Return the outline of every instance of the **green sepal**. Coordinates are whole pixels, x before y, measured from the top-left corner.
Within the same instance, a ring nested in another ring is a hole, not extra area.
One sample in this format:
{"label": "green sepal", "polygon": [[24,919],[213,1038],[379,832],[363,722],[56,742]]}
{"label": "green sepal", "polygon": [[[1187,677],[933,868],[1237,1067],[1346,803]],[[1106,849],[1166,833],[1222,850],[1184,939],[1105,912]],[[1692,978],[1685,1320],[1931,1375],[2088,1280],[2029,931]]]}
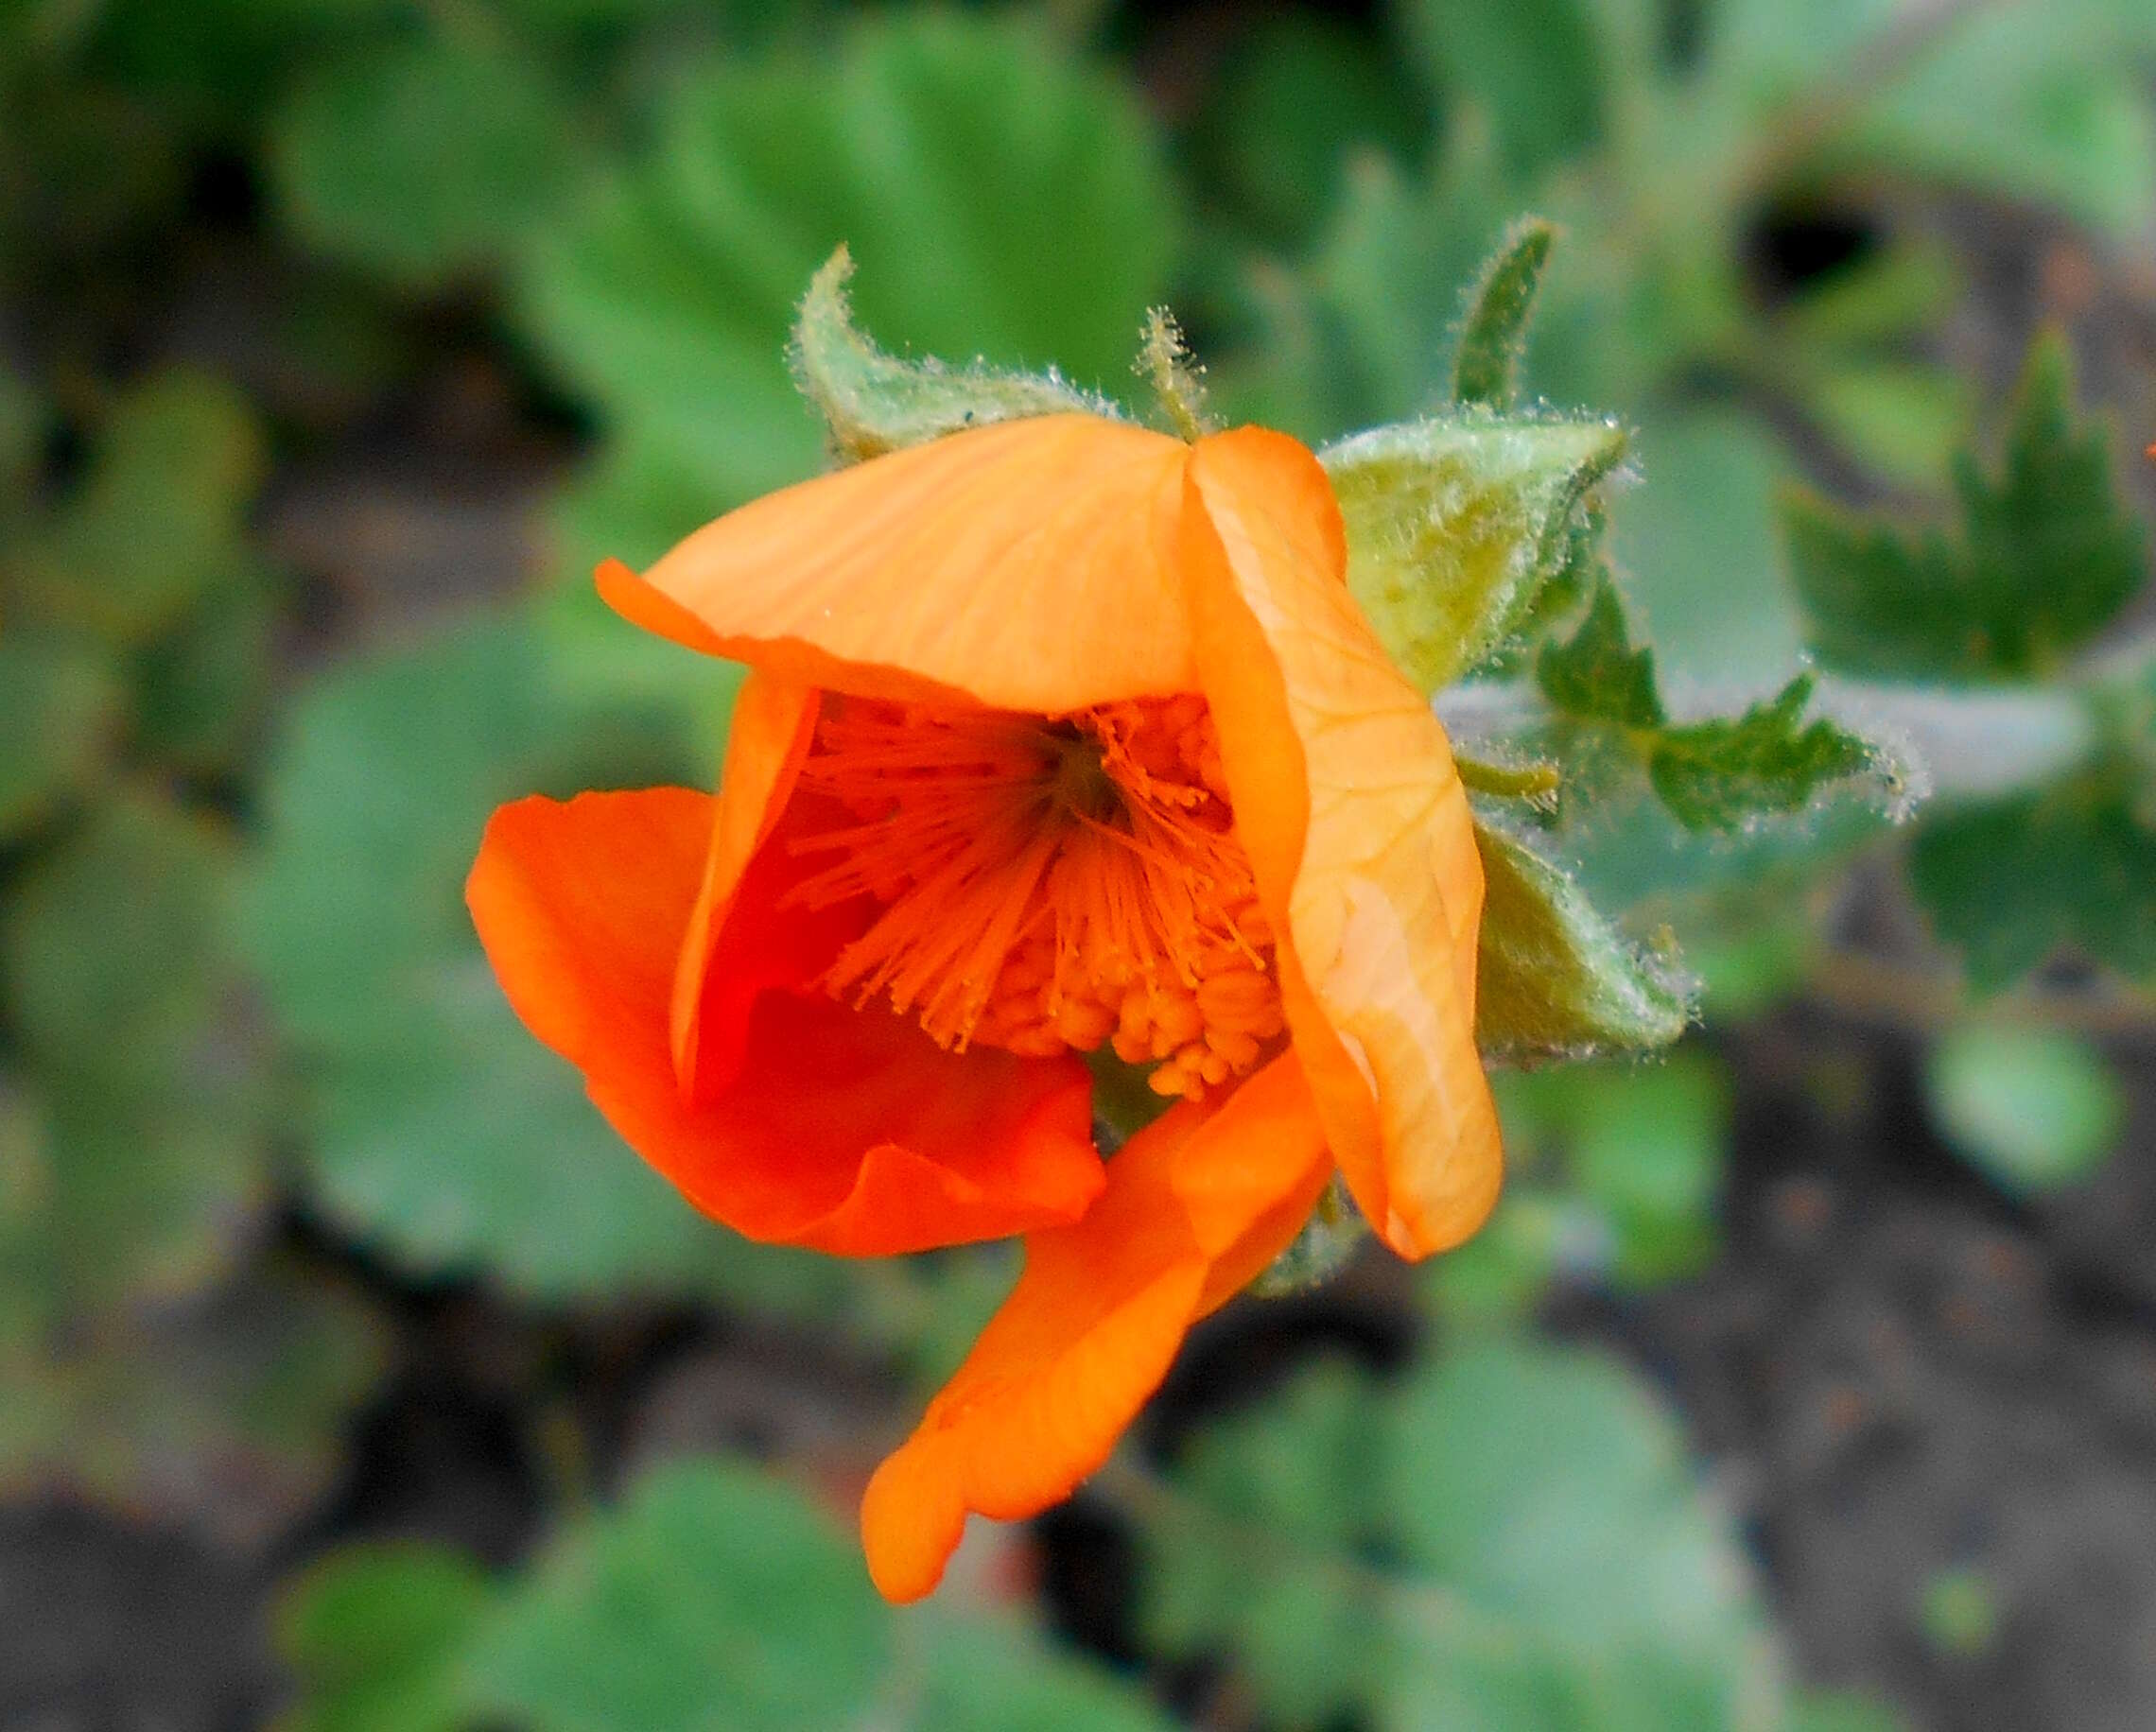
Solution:
{"label": "green sepal", "polygon": [[1672,1044],[1693,1019],[1695,987],[1671,956],[1633,945],[1600,914],[1573,878],[1531,846],[1513,827],[1480,811],[1474,826],[1487,886],[1479,939],[1476,1038],[1486,1058],[1515,1062],[1572,1060],[1598,1053],[1646,1051]]}
{"label": "green sepal", "polygon": [[1620,424],[1602,419],[1507,416],[1474,409],[1372,429],[1328,446],[1319,453],[1340,504],[1347,529],[1349,586],[1396,662],[1425,692],[1434,692],[1484,661],[1532,609],[1545,584],[1568,566],[1584,501],[1625,456],[1628,438]]}
{"label": "green sepal", "polygon": [[1348,1265],[1368,1234],[1368,1221],[1349,1198],[1341,1180],[1336,1175],[1295,1237],[1246,1290],[1260,1297],[1284,1297],[1310,1290],[1328,1282]]}
{"label": "green sepal", "polygon": [[799,307],[789,354],[797,386],[823,421],[833,460],[850,464],[979,425],[1066,411],[1119,418],[1121,412],[1108,399],[1079,390],[1052,371],[1042,374],[1000,371],[979,364],[957,368],[932,357],[907,361],[884,353],[855,323],[846,286],[855,266],[843,244],[820,268]]}
{"label": "green sepal", "polygon": [[1460,405],[1478,404],[1503,409],[1511,404],[1540,280],[1556,237],[1556,226],[1544,218],[1528,216],[1517,222],[1483,269],[1468,300],[1452,373],[1452,398]]}
{"label": "green sepal", "polygon": [[2012,398],[1999,462],[1989,474],[1973,451],[1957,455],[1954,469],[1960,518],[1953,533],[1935,527],[1919,532],[1800,494],[1782,508],[1797,591],[1809,616],[1811,642],[1824,662],[1852,672],[1888,679],[1984,680],[2039,677],[2111,623],[2149,574],[2147,534],[2122,502],[2113,471],[2110,429],[2101,419],[2078,415],[2071,355],[2056,333],[2037,340]]}

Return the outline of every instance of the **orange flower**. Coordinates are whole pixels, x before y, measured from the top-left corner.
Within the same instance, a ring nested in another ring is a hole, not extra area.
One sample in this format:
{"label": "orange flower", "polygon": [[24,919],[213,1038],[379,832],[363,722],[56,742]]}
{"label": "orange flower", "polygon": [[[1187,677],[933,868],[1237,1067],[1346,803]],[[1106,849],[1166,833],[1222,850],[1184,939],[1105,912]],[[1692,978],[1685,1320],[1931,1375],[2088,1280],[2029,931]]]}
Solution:
{"label": "orange flower", "polygon": [[[1498,1128],[1472,1036],[1481,873],[1465,796],[1430,706],[1393,666],[1346,588],[1342,522],[1323,469],[1299,443],[1253,428],[1185,442],[1107,419],[1068,413],[968,430],[783,491],[705,526],[641,577],[610,563],[600,591],[629,619],[703,651],[749,663],[717,797],[675,789],[518,802],[496,812],[468,887],[478,927],[512,1003],[537,1035],[580,1066],[601,1111],[698,1206],[748,1236],[864,1256],[1027,1232],[1022,1279],[914,1434],[878,1472],[863,1504],[864,1543],[878,1586],[900,1601],[932,1589],[970,1512],[1017,1518],[1061,1499],[1105,1458],[1195,1321],[1244,1286],[1294,1238],[1335,1168],[1388,1245],[1411,1258],[1457,1243],[1482,1222],[1499,1185]],[[1107,1048],[1179,1101],[1104,1167],[1091,1145],[1087,1053]]]}

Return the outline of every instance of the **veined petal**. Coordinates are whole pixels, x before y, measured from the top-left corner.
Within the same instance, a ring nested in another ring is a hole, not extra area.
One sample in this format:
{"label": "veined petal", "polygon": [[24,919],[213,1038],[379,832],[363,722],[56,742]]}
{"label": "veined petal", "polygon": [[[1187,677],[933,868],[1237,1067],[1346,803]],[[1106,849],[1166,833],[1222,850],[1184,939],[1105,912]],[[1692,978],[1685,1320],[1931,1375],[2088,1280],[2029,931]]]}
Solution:
{"label": "veined petal", "polygon": [[863,1542],[872,1577],[888,1599],[911,1602],[934,1589],[970,1512],[1013,1520],[1057,1503],[1102,1464],[1164,1375],[1191,1325],[1241,1288],[1294,1238],[1331,1169],[1303,1076],[1292,1053],[1273,1061],[1211,1111],[1180,1105],[1133,1138],[1108,1165],[1108,1187],[1081,1222],[1030,1236],[1021,1279],[910,1439],[878,1469],[862,1502]]}
{"label": "veined petal", "polygon": [[1191,689],[1193,682],[1176,543],[1188,447],[1165,435],[1095,416],[1062,414],[1014,421],[952,435],[799,484],[744,506],[690,535],[640,578],[616,562],[600,570],[601,595],[632,621],[704,651],[750,663],[806,684],[859,695],[913,699],[965,694],[990,706],[1056,715],[1106,701]]}
{"label": "veined petal", "polygon": [[1483,884],[1468,805],[1440,724],[1385,653],[1347,589],[1340,517],[1323,471],[1306,449],[1279,434],[1245,429],[1203,440],[1192,451],[1185,542],[1200,680],[1217,723],[1238,830],[1278,932],[1284,1009],[1336,1156],[1358,1203],[1395,1252],[1413,1258],[1460,1242],[1480,1225],[1496,1199],[1501,1165],[1498,1121],[1473,1038],[1474,968]]}
{"label": "veined petal", "polygon": [[[820,994],[767,989],[740,1007],[728,1081],[687,1099],[676,1080],[668,1036],[677,953],[704,874],[718,803],[701,792],[666,788],[515,802],[494,814],[466,891],[476,926],[507,996],[532,1033],[582,1070],[591,1098],[624,1138],[703,1210],[748,1237],[850,1255],[886,1255],[1000,1236],[1077,1219],[1104,1184],[1090,1134],[1088,1076],[1077,1059],[1026,1059],[986,1048],[948,1054],[912,1023],[882,1011],[855,1011]],[[776,914],[758,925],[774,947],[785,944]]]}

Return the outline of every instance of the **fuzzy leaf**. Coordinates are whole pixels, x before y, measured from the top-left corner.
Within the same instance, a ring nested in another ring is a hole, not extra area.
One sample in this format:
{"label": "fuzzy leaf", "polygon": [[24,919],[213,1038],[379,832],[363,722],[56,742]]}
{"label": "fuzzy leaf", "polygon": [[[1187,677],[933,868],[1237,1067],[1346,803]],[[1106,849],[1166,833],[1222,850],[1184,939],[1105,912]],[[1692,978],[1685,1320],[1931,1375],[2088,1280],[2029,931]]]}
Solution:
{"label": "fuzzy leaf", "polygon": [[1545,219],[1531,216],[1517,223],[1497,252],[1489,259],[1469,297],[1453,363],[1452,394],[1456,404],[1479,404],[1502,410],[1511,405],[1540,280],[1556,237],[1556,227]]}
{"label": "fuzzy leaf", "polygon": [[1570,641],[1546,643],[1537,663],[1537,677],[1546,697],[1562,711],[1581,718],[1632,729],[1656,729],[1665,722],[1666,715],[1657,685],[1651,649],[1632,649],[1622,605],[1613,584],[1605,579],[1598,586],[1586,616]]}
{"label": "fuzzy leaf", "polygon": [[1860,516],[1811,497],[1792,498],[1783,510],[1797,587],[1811,618],[1811,639],[1823,660],[1854,672],[1884,678],[1972,680],[2037,677],[2082,646],[2111,622],[2149,573],[2147,537],[2118,496],[2110,453],[2110,429],[2099,420],[2076,414],[2071,355],[2055,335],[2035,345],[2014,396],[1999,462],[1990,474],[1970,452],[1955,464],[1960,516],[1954,532],[1934,528],[1912,532],[1888,520]]}
{"label": "fuzzy leaf", "polygon": [[1377,428],[1328,446],[1319,454],[1338,496],[1347,527],[1349,585],[1394,658],[1424,691],[1435,691],[1486,659],[1533,606],[1544,584],[1564,569],[1573,550],[1572,533],[1591,489],[1613,470],[1626,450],[1626,433],[1612,421],[1509,418],[1469,412]]}
{"label": "fuzzy leaf", "polygon": [[1643,762],[1653,790],[1686,829],[1734,830],[1758,816],[1800,812],[1822,788],[1837,783],[1872,782],[1897,808],[1908,799],[1904,768],[1878,745],[1824,717],[1804,719],[1816,682],[1802,674],[1738,717],[1673,723],[1658,689],[1651,650],[1633,650],[1614,584],[1605,573],[1588,613],[1571,640],[1546,643],[1537,665],[1538,682],[1549,703],[1575,723],[1558,755],[1570,772],[1599,760],[1601,775],[1609,762],[1631,754]]}
{"label": "fuzzy leaf", "polygon": [[1666,1046],[1681,1033],[1691,1017],[1690,987],[1669,959],[1649,956],[1626,941],[1598,913],[1574,881],[1504,824],[1483,816],[1475,824],[1486,884],[1478,964],[1477,1043],[1487,1056],[1500,1059],[1564,1059],[1600,1051],[1640,1051]]}
{"label": "fuzzy leaf", "polygon": [[1811,675],[1799,675],[1773,698],[1753,705],[1741,716],[1663,729],[1649,757],[1649,773],[1657,793],[1680,822],[1695,829],[1729,829],[1761,814],[1800,812],[1824,786],[1877,776],[1892,788],[1901,775],[1875,745],[1825,717],[1803,721],[1816,684]]}
{"label": "fuzzy leaf", "polygon": [[791,353],[798,385],[825,424],[832,454],[841,462],[859,461],[966,428],[1028,416],[1065,412],[1114,415],[1118,410],[1104,397],[1075,389],[1052,371],[1035,375],[977,365],[954,368],[931,356],[910,362],[885,354],[855,324],[846,286],[855,267],[843,244],[816,273],[796,318]]}

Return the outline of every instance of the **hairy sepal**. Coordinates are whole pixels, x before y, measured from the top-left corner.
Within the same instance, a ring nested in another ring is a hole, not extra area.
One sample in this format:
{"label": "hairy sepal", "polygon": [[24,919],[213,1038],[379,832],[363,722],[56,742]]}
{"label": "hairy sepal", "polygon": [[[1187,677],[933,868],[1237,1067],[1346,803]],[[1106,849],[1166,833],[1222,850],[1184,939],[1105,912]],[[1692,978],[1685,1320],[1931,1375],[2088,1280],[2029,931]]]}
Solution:
{"label": "hairy sepal", "polygon": [[851,464],[973,427],[1033,416],[1078,412],[1121,419],[1121,411],[1106,398],[1081,390],[1055,374],[1001,371],[979,363],[955,367],[936,358],[902,359],[884,352],[858,327],[846,288],[855,266],[842,245],[817,272],[798,310],[788,355],[798,386],[825,426],[833,463]]}
{"label": "hairy sepal", "polygon": [[1347,527],[1349,585],[1395,660],[1425,692],[1434,692],[1487,659],[1531,611],[1544,585],[1565,569],[1591,494],[1622,461],[1628,441],[1621,424],[1605,419],[1514,416],[1469,409],[1369,430],[1328,446],[1318,454],[1333,484]]}

